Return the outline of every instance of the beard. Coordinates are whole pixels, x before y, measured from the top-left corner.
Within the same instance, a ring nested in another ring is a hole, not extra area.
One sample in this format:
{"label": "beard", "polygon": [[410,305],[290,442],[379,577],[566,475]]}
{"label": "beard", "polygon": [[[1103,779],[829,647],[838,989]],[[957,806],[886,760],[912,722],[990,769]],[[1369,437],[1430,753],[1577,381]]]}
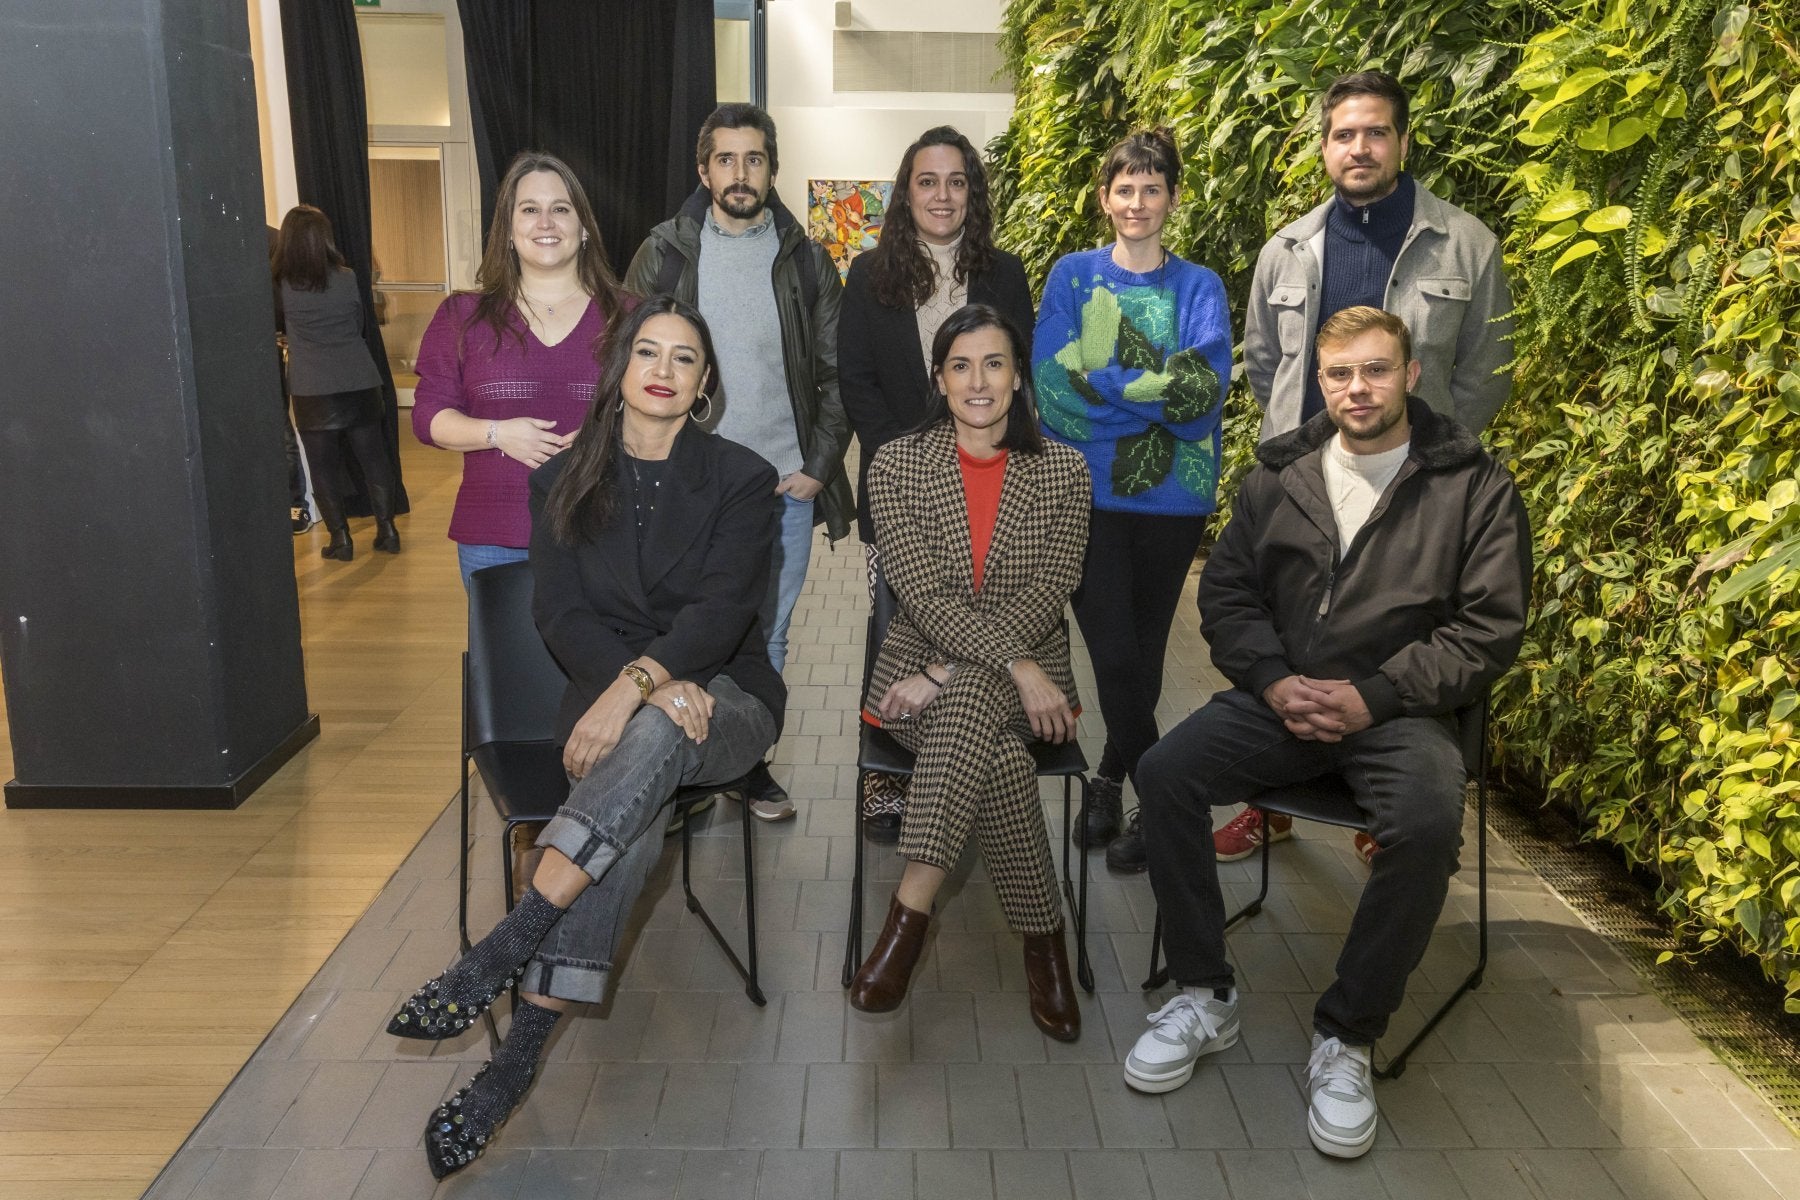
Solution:
{"label": "beard", "polygon": [[1396,427],[1407,415],[1406,404],[1403,402],[1396,406],[1385,410],[1376,415],[1372,422],[1359,428],[1353,428],[1347,422],[1338,424],[1339,432],[1347,442],[1369,442],[1378,441]]}
{"label": "beard", "polygon": [[1362,206],[1383,198],[1392,192],[1397,185],[1400,172],[1398,167],[1385,171],[1375,166],[1376,173],[1359,186],[1352,186],[1348,181],[1348,172],[1345,182],[1335,184],[1338,192],[1345,200],[1354,205]]}
{"label": "beard", "polygon": [[715,193],[714,198],[721,208],[737,219],[750,219],[759,215],[766,206],[766,194],[760,195],[751,189],[742,186],[729,188],[724,193]]}

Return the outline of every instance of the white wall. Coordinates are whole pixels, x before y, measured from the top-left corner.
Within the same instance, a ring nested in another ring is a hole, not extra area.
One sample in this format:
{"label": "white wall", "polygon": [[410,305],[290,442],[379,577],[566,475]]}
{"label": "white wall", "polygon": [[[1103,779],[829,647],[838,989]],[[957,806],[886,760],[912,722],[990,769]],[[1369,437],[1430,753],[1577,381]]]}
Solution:
{"label": "white wall", "polygon": [[278,228],[285,213],[298,202],[280,18],[280,0],[247,0],[252,59],[255,76],[266,218],[267,224]]}
{"label": "white wall", "polygon": [[[768,10],[768,107],[779,128],[781,168],[776,186],[789,207],[803,213],[808,178],[891,179],[907,146],[925,129],[942,124],[956,125],[979,148],[1005,129],[1014,105],[1008,93],[934,93],[834,92],[832,88],[832,38],[836,9],[832,0],[771,0]],[[853,0],[853,29],[864,30],[951,32],[991,32],[998,36],[1005,0]]]}

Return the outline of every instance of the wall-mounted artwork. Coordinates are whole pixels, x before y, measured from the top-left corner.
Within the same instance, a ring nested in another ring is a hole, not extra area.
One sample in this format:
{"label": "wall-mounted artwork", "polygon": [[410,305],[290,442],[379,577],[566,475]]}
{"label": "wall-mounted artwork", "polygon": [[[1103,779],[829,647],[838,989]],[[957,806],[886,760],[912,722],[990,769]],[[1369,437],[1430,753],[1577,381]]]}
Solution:
{"label": "wall-mounted artwork", "polygon": [[886,213],[893,181],[820,180],[809,180],[808,235],[827,248],[838,268],[841,278],[847,275],[851,260],[877,243]]}

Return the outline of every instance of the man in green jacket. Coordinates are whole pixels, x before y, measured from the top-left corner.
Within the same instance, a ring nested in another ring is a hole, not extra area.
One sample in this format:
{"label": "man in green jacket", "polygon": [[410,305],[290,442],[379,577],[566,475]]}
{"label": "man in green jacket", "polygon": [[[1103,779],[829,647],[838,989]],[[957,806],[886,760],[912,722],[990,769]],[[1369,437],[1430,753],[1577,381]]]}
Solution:
{"label": "man in green jacket", "polygon": [[[771,663],[779,672],[785,663],[790,617],[805,581],[814,525],[823,523],[832,541],[847,534],[853,502],[842,462],[851,430],[839,397],[836,341],[842,287],[835,266],[772,192],[778,161],[776,126],[766,112],[753,104],[721,104],[702,125],[696,153],[701,186],[674,217],[656,227],[634,256],[624,284],[639,295],[671,293],[697,306],[708,321],[720,368],[706,423],[717,432],[754,450],[776,467],[785,512],[762,617]],[[763,763],[748,778],[751,811],[765,821],[793,818],[794,806]]]}

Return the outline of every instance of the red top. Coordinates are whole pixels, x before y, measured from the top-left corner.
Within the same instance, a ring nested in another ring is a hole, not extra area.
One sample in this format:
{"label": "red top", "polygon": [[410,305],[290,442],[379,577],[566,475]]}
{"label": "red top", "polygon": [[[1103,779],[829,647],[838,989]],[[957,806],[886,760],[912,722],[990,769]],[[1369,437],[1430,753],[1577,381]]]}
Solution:
{"label": "red top", "polygon": [[965,502],[969,521],[974,591],[980,591],[987,556],[999,510],[1008,451],[1002,450],[992,457],[984,459],[973,457],[959,446],[957,450],[965,492]]}

